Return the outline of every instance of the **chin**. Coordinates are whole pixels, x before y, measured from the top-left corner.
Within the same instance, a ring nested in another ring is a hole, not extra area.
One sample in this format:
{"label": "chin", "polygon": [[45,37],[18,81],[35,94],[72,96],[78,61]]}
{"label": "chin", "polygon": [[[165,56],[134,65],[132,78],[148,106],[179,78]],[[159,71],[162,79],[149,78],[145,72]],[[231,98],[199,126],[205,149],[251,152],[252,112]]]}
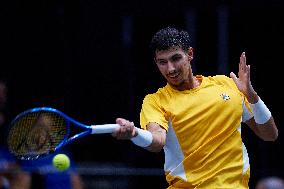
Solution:
{"label": "chin", "polygon": [[169,84],[175,87],[178,87],[182,85],[182,82],[169,82]]}

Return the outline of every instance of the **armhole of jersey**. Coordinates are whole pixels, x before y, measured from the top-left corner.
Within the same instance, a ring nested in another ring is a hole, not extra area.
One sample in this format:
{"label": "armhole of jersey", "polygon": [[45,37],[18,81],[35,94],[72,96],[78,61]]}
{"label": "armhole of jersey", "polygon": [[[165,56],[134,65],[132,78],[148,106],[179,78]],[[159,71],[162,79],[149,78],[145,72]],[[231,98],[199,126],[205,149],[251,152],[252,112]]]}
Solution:
{"label": "armhole of jersey", "polygon": [[242,107],[243,111],[242,116],[242,122],[246,122],[247,121],[253,117],[253,115],[248,108],[245,102],[245,99],[243,99]]}
{"label": "armhole of jersey", "polygon": [[168,131],[168,127],[164,126],[164,125],[159,123],[156,121],[148,121],[148,123],[144,126],[141,125],[141,128],[147,130],[147,128],[150,123],[154,123],[158,125],[160,127],[166,130],[166,134]]}

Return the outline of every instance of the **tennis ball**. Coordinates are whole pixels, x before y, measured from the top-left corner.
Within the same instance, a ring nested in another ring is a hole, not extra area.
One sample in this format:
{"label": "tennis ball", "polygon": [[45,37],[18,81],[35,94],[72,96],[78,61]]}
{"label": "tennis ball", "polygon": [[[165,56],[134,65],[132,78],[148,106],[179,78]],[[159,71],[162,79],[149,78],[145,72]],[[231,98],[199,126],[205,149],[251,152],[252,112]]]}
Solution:
{"label": "tennis ball", "polygon": [[68,156],[64,154],[58,154],[54,156],[53,159],[53,165],[56,169],[60,171],[64,171],[68,169],[70,166],[70,160]]}

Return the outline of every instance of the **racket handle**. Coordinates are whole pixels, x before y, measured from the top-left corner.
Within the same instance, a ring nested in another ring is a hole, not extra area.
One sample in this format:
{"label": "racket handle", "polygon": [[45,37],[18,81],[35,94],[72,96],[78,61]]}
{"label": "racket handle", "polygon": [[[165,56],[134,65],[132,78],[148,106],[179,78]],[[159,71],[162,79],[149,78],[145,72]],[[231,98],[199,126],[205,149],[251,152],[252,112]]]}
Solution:
{"label": "racket handle", "polygon": [[91,126],[92,130],[91,134],[99,134],[108,133],[112,133],[115,129],[120,127],[120,125],[118,124],[105,124],[101,125],[93,125]]}

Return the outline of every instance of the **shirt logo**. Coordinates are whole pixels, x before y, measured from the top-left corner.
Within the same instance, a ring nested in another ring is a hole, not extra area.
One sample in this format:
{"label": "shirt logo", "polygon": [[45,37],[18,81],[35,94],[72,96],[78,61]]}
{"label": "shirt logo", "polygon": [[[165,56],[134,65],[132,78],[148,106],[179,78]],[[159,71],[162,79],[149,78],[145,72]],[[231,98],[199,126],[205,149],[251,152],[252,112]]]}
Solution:
{"label": "shirt logo", "polygon": [[219,96],[223,97],[221,98],[226,101],[230,99],[230,96],[225,93],[224,93]]}

